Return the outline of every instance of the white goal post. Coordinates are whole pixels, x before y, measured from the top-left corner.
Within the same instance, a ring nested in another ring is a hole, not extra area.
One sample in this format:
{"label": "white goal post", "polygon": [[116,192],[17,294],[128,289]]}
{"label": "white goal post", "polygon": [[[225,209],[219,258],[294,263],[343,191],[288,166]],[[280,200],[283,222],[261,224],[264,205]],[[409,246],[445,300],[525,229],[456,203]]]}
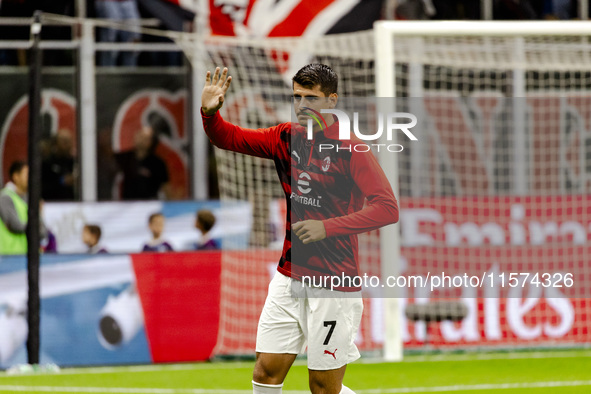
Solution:
{"label": "white goal post", "polygon": [[[579,145],[576,158],[567,158],[566,148],[555,146],[562,153],[553,155],[550,147],[540,147],[535,133],[557,134],[555,143],[562,143],[578,132],[564,125],[564,120],[551,118],[552,107],[545,102],[560,96],[567,111],[575,112],[568,102],[589,98],[589,77],[591,73],[591,23],[582,21],[514,22],[492,21],[379,21],[374,24],[376,97],[406,97],[412,112],[429,118],[428,130],[419,130],[419,136],[428,139],[421,145],[414,145],[407,157],[383,154],[379,158],[399,196],[439,199],[432,204],[441,204],[440,213],[446,210],[445,196],[482,196],[487,202],[504,196],[527,199],[531,196],[557,196],[558,200],[589,193],[586,157],[591,154],[589,146]],[[489,149],[489,153],[476,152],[476,156],[483,161],[483,172],[492,178],[482,187],[467,187],[469,183],[476,184],[478,175],[469,175],[471,163],[463,162],[470,152],[435,149],[425,145],[435,142],[445,145],[440,132],[453,132],[463,126],[453,116],[452,101],[469,109],[455,111],[471,119],[474,128],[469,131],[477,137],[475,148]],[[400,327],[403,308],[398,297],[386,299],[384,357],[388,361],[402,360],[404,333]],[[488,95],[495,100],[510,99],[511,113],[496,130],[481,122],[482,116],[473,101]],[[412,244],[414,240],[402,237],[397,226],[389,226],[380,232],[381,261],[399,261],[401,246]],[[532,132],[545,108],[537,112],[532,107],[545,105],[548,122],[555,122],[561,129],[546,131],[540,126]],[[390,264],[381,264],[382,277],[399,274],[400,267]],[[445,167],[463,173],[445,180],[436,166]],[[539,203],[543,207],[554,204],[548,211],[567,209],[572,203],[561,202]],[[437,130],[441,123],[433,119],[433,112],[450,114],[441,130]],[[582,125],[581,138],[586,138],[589,125]],[[503,167],[498,156],[502,154],[510,164]],[[531,240],[511,244],[535,244]],[[569,159],[573,164],[574,170],[567,169]],[[586,215],[581,222],[585,226],[589,219]],[[586,113],[571,115],[585,118]],[[581,239],[580,243],[587,245],[589,241]],[[547,174],[543,180],[539,173]],[[499,202],[499,209],[506,207]]]}

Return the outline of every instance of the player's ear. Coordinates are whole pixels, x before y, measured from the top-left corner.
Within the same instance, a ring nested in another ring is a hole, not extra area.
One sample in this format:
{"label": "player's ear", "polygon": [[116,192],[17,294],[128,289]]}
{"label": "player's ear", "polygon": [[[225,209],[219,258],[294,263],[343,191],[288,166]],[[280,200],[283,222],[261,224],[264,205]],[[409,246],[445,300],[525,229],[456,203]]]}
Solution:
{"label": "player's ear", "polygon": [[329,102],[330,108],[335,108],[338,101],[338,94],[336,93],[331,93],[328,98]]}

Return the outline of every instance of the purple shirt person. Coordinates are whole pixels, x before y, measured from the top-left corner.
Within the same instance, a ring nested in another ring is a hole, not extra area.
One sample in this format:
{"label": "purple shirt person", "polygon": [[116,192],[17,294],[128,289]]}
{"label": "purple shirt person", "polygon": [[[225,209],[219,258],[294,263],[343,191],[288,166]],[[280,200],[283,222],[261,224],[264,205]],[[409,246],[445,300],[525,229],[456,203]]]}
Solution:
{"label": "purple shirt person", "polygon": [[165,240],[161,238],[164,228],[165,220],[163,213],[155,213],[149,216],[148,222],[148,226],[152,235],[152,239],[148,242],[144,244],[142,251],[145,252],[168,252],[173,251],[171,244]]}
{"label": "purple shirt person", "polygon": [[195,243],[195,250],[216,250],[220,249],[219,242],[212,238],[210,232],[214,225],[215,225],[216,219],[214,215],[211,211],[204,209],[198,211],[196,217],[195,228],[201,232],[202,235],[201,240]]}
{"label": "purple shirt person", "polygon": [[200,241],[195,243],[195,249],[198,250],[216,250],[220,249],[220,246],[218,241],[214,239],[211,238],[205,239],[202,238]]}
{"label": "purple shirt person", "polygon": [[41,244],[42,249],[43,253],[57,253],[57,240],[55,236],[52,232],[48,230],[46,238],[42,239]]}
{"label": "purple shirt person", "polygon": [[86,224],[83,229],[82,236],[82,240],[88,247],[88,254],[96,254],[109,253],[106,249],[99,244],[100,239],[102,235],[102,231],[99,225],[93,224]]}

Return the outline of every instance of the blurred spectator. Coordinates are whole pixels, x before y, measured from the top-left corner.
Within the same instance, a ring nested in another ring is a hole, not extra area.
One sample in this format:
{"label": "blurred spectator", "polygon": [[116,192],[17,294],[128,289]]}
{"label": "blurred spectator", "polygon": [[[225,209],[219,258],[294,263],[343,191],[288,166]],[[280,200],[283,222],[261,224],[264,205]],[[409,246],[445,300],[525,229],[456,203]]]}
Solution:
{"label": "blurred spectator", "polygon": [[[144,18],[156,18],[160,20],[159,26],[150,26],[153,28],[171,31],[187,31],[191,26],[195,19],[195,14],[180,5],[178,1],[138,0],[140,15]],[[184,60],[183,51],[147,51],[142,53],[138,62],[141,65],[158,66],[182,66]],[[162,43],[173,43],[173,40],[155,35],[146,34],[142,36],[142,42],[149,43],[153,42]]]}
{"label": "blurred spectator", "polygon": [[[477,20],[481,19],[481,2],[476,0],[400,0],[395,11],[397,19],[416,20],[432,19],[437,20],[456,20],[460,19]],[[573,0],[493,0],[495,19],[507,20],[538,19],[544,15],[563,19],[573,16],[574,4]]]}
{"label": "blurred spectator", "polygon": [[[0,192],[0,255],[9,254],[26,254],[27,250],[27,243],[26,230],[28,219],[28,205],[27,201],[29,170],[28,165],[23,161],[14,161],[9,168],[9,178],[10,180]],[[45,238],[47,234],[46,228],[41,220],[41,225],[40,234],[41,238]]]}
{"label": "blurred spectator", "polygon": [[75,171],[75,162],[73,154],[73,141],[72,134],[70,130],[63,129],[58,131],[51,143],[48,157],[43,161],[42,168],[42,195],[44,200],[52,201],[57,200],[74,200],[75,196],[74,190],[74,186],[76,182]]}
{"label": "blurred spectator", "polygon": [[435,15],[436,11],[431,0],[406,0],[400,2],[396,8],[396,18],[404,20],[422,20],[429,19]]}
{"label": "blurred spectator", "polygon": [[498,0],[495,4],[494,15],[494,19],[507,20],[526,20],[539,19],[540,15],[537,13],[530,0]]}
{"label": "blurred spectator", "polygon": [[52,232],[48,230],[47,233],[47,237],[44,238],[41,243],[41,246],[43,253],[57,253],[57,240],[55,236]]}
{"label": "blurred spectator", "polygon": [[405,0],[398,3],[396,10],[396,18],[407,20],[423,20],[427,19],[444,20],[458,20],[463,19],[476,20],[480,19],[481,14],[480,5],[480,1],[470,0]]}
{"label": "blurred spectator", "polygon": [[165,219],[164,215],[161,213],[155,213],[150,216],[148,222],[149,228],[152,234],[152,239],[148,243],[144,244],[142,252],[166,252],[173,251],[173,249],[169,242],[166,241],[161,238],[164,229]]}
{"label": "blurred spectator", "polygon": [[201,237],[199,241],[195,243],[195,250],[215,250],[220,249],[220,245],[216,240],[211,237],[210,231],[214,227],[216,220],[215,216],[211,211],[203,209],[198,211],[196,217],[196,221],[195,225],[196,229],[201,232]]}
{"label": "blurred spectator", "polygon": [[97,178],[98,188],[98,199],[102,201],[107,200],[112,200],[115,193],[119,199],[120,197],[120,192],[114,193],[113,190],[113,186],[118,175],[120,176],[119,168],[113,151],[112,136],[112,130],[109,128],[104,128],[98,131],[97,142],[97,155],[101,158],[97,164],[98,168]]}
{"label": "blurred spectator", "polygon": [[543,9],[541,13],[545,19],[561,19],[563,20],[575,18],[577,15],[577,2],[570,0],[543,0]]}
{"label": "blurred spectator", "polygon": [[122,187],[122,198],[126,200],[140,200],[155,199],[159,198],[159,194],[168,197],[168,185],[169,177],[167,167],[163,160],[155,154],[155,150],[158,143],[158,138],[152,127],[146,126],[137,132],[134,138],[134,150],[123,152],[116,154],[116,159],[123,174]]}
{"label": "blurred spectator", "polygon": [[93,254],[108,253],[105,248],[101,247],[99,243],[102,235],[102,232],[100,226],[93,224],[86,224],[83,229],[82,236],[82,240],[88,247],[88,253]]}
{"label": "blurred spectator", "polygon": [[[97,17],[124,23],[130,27],[139,28],[140,24],[140,16],[136,0],[95,0],[95,9]],[[140,33],[136,31],[119,30],[111,28],[101,28],[99,31],[99,40],[102,42],[139,42],[140,38]],[[102,51],[98,57],[100,66],[114,66],[118,64],[118,51]],[[121,54],[120,64],[126,66],[135,66],[137,63],[138,51],[123,51]]]}
{"label": "blurred spectator", "polygon": [[432,19],[441,20],[463,20],[461,19],[475,20],[480,19],[481,15],[480,6],[480,1],[470,0],[432,0],[436,12]]}

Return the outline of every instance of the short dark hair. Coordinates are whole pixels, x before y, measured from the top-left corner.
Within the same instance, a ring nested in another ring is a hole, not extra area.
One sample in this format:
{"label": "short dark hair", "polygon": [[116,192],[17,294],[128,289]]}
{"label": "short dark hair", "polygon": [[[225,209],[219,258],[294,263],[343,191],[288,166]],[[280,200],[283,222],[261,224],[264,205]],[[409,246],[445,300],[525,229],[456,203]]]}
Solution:
{"label": "short dark hair", "polygon": [[17,160],[12,163],[9,168],[9,178],[12,182],[13,175],[20,172],[22,169],[28,166],[27,162],[21,160]]}
{"label": "short dark hair", "polygon": [[211,211],[206,209],[202,209],[197,212],[197,220],[202,226],[204,231],[207,232],[211,230],[211,229],[214,225],[216,221],[216,219],[214,215]]}
{"label": "short dark hair", "polygon": [[165,216],[160,212],[156,212],[156,213],[151,214],[149,217],[148,223],[151,224],[153,220],[157,217],[161,216]]}
{"label": "short dark hair", "polygon": [[333,93],[337,93],[338,85],[338,76],[328,65],[316,63],[309,64],[301,68],[295,75],[292,80],[292,81],[301,85],[306,88],[312,88],[318,85],[320,86],[320,90],[327,96]]}
{"label": "short dark hair", "polygon": [[86,224],[84,227],[88,232],[96,237],[98,242],[100,240],[102,233],[100,226],[99,226],[95,224]]}

